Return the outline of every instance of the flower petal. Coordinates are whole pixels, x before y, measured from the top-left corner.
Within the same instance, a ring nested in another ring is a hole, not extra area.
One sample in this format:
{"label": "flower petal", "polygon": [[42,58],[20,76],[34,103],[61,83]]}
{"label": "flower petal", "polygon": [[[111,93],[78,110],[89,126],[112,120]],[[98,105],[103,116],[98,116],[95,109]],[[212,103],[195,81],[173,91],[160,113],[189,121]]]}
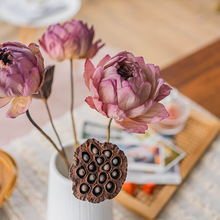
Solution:
{"label": "flower petal", "polygon": [[138,122],[144,122],[148,124],[151,124],[162,120],[170,116],[163,104],[159,103],[154,103],[151,108],[144,114],[132,119]]}
{"label": "flower petal", "polygon": [[140,96],[139,94],[140,98],[140,104],[144,104],[149,98],[151,90],[151,84],[148,82],[144,82],[139,89],[140,89]]}
{"label": "flower petal", "polygon": [[117,89],[120,89],[122,86],[123,79],[121,77],[117,72],[117,69],[114,67],[108,67],[108,68],[104,70],[103,79],[101,80],[115,80],[117,83]]}
{"label": "flower petal", "polygon": [[74,31],[75,26],[77,21],[74,20],[70,22],[65,22],[63,25],[63,26],[68,33],[73,33]]}
{"label": "flower petal", "polygon": [[100,40],[97,41],[93,44],[90,46],[90,48],[87,53],[81,56],[81,58],[89,58],[89,59],[93,58],[96,54],[105,44],[101,44],[100,47],[98,44],[102,41]]}
{"label": "flower petal", "polygon": [[55,25],[51,25],[50,30],[54,32],[53,33],[57,35],[61,40],[66,41],[68,34],[68,32],[64,29],[66,28],[63,28],[59,23]]}
{"label": "flower petal", "polygon": [[6,79],[5,92],[8,95],[6,96],[15,97],[22,96],[23,90],[24,82],[23,78],[21,74],[10,74],[12,75],[8,75]]}
{"label": "flower petal", "polygon": [[64,43],[63,45],[64,47],[65,59],[70,59],[74,57],[78,57],[79,52],[80,48],[80,43],[78,38],[72,34],[70,35],[69,35],[67,39]]}
{"label": "flower petal", "polygon": [[105,57],[101,59],[97,66],[98,67],[103,66],[112,58],[108,55],[105,56]]}
{"label": "flower petal", "polygon": [[91,93],[93,97],[99,99],[99,96],[98,89],[95,87],[92,79],[90,79],[89,84],[89,88]]}
{"label": "flower petal", "polygon": [[144,114],[146,112],[150,109],[155,102],[154,100],[147,100],[147,102],[143,104],[142,105],[132,109],[128,111],[126,111],[126,116],[129,118],[134,118]]}
{"label": "flower petal", "polygon": [[116,90],[117,90],[116,86],[116,82],[113,80],[102,80],[99,86],[99,93],[100,101],[101,99],[103,103],[112,104],[117,104],[117,94]]}
{"label": "flower petal", "polygon": [[40,45],[46,53],[48,53],[46,45],[45,38],[46,33],[45,32],[40,40],[39,38],[39,43]]}
{"label": "flower petal", "polygon": [[56,60],[61,61],[64,59],[64,49],[62,40],[58,37],[52,33],[48,32],[50,33],[46,33],[44,37],[44,41],[46,46],[46,51],[51,58]]}
{"label": "flower petal", "polygon": [[128,131],[128,132],[139,133],[145,133],[145,129],[146,130],[148,129],[148,125],[147,124],[142,122],[138,122],[134,120],[128,118],[122,121],[115,120],[116,123],[124,129]]}
{"label": "flower petal", "polygon": [[130,86],[120,88],[117,92],[118,94],[118,103],[119,109],[126,111],[127,111],[138,106],[140,102],[140,98],[136,95]]}
{"label": "flower petal", "polygon": [[158,78],[156,72],[156,67],[152,64],[146,64],[144,68],[143,69],[142,74],[143,72],[143,79],[144,81],[148,81],[152,86],[152,93],[153,95],[157,84],[157,82]]}
{"label": "flower petal", "polygon": [[93,109],[97,110],[95,105],[93,101],[93,98],[91,96],[87,96],[89,97],[86,97],[85,102]]}
{"label": "flower petal", "polygon": [[25,113],[28,109],[31,103],[32,97],[30,96],[26,97],[18,97],[13,99],[9,110],[6,115],[7,117],[11,118],[15,118],[19,115]]}
{"label": "flower petal", "polygon": [[155,101],[159,101],[163,99],[169,95],[172,89],[172,88],[165,84],[163,84],[160,88],[158,95],[155,100]]}
{"label": "flower petal", "polygon": [[5,81],[8,74],[9,74],[7,70],[3,69],[0,69],[0,86],[5,86]]}
{"label": "flower petal", "polygon": [[0,108],[4,107],[6,105],[10,102],[12,98],[10,97],[3,97],[5,98],[0,98]]}
{"label": "flower petal", "polygon": [[85,63],[84,70],[84,74],[83,74],[85,82],[85,83],[89,90],[89,81],[90,79],[93,75],[95,71],[95,68],[91,61],[88,59],[87,59]]}
{"label": "flower petal", "polygon": [[29,70],[33,68],[34,66],[32,62],[24,56],[21,56],[21,57],[17,59],[17,64],[20,72],[24,77],[28,77],[29,75]]}
{"label": "flower petal", "polygon": [[94,85],[97,90],[99,89],[99,85],[101,80],[102,74],[104,70],[104,68],[102,67],[100,67],[96,69],[92,77],[92,80]]}
{"label": "flower petal", "polygon": [[123,119],[127,118],[125,113],[124,111],[119,109],[118,106],[119,105],[109,104],[103,104],[103,111],[106,112],[107,116],[110,118],[114,118],[116,120],[125,120]]}
{"label": "flower petal", "polygon": [[107,68],[111,66],[116,67],[119,61],[120,62],[121,62],[127,58],[120,56],[115,56],[113,57],[105,64],[105,68]]}
{"label": "flower petal", "polygon": [[1,98],[6,97],[7,97],[6,93],[5,92],[5,88],[1,86],[0,87],[0,96]]}
{"label": "flower petal", "polygon": [[103,115],[107,117],[108,117],[106,113],[106,112],[103,111],[103,103],[97,99],[95,98],[93,98],[90,96],[85,99],[85,100],[90,107],[96,110]]}
{"label": "flower petal", "polygon": [[32,52],[33,53],[35,54],[36,62],[37,60],[37,65],[39,69],[39,70],[42,74],[44,71],[44,59],[42,55],[40,49],[39,51],[39,46],[34,43],[29,44],[28,46]]}
{"label": "flower petal", "polygon": [[31,69],[29,74],[29,78],[26,78],[25,81],[23,92],[23,96],[28,96],[34,94],[32,93],[36,93],[40,86],[40,75],[37,67],[35,67]]}
{"label": "flower petal", "polygon": [[150,97],[153,99],[156,99],[159,93],[159,91],[161,87],[164,83],[164,80],[161,78],[159,78],[156,83],[156,84],[152,89]]}
{"label": "flower petal", "polygon": [[26,47],[27,49],[27,46],[19,42],[15,42],[7,41],[8,42],[4,42],[3,45],[2,43],[3,47],[10,47],[21,48],[25,48]]}

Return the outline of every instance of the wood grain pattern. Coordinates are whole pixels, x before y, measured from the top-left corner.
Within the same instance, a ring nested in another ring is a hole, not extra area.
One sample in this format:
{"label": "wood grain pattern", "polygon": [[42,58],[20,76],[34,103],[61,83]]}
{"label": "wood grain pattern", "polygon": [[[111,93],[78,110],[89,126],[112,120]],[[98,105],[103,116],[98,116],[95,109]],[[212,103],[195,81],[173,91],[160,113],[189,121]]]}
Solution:
{"label": "wood grain pattern", "polygon": [[220,54],[220,40],[219,40],[207,47],[167,67],[162,70],[162,75],[165,80],[173,86],[177,88],[184,94],[195,101],[214,114],[220,118]]}

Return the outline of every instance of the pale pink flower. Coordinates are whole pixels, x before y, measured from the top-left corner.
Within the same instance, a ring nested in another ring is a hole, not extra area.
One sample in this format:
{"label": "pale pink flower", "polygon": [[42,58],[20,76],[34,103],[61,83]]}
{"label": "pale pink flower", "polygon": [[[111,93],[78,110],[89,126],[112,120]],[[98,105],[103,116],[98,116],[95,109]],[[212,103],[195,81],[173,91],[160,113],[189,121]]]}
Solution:
{"label": "pale pink flower", "polygon": [[7,117],[14,118],[23,113],[27,111],[31,103],[32,97],[31,99],[32,94],[36,93],[40,87],[43,81],[44,75],[44,67],[43,58],[41,54],[37,45],[33,43],[28,46],[28,47],[20,43],[16,42],[6,42],[0,45],[0,108],[6,105],[11,101],[11,105],[9,110],[7,113]]}
{"label": "pale pink flower", "polygon": [[94,65],[88,59],[85,64],[85,68],[84,77],[86,85],[91,92],[91,96],[87,97],[86,100],[90,107],[96,110],[108,118],[113,118],[118,125],[130,132],[139,133],[144,133],[148,128],[148,124],[154,123],[168,117],[169,115],[163,104],[158,102],[169,95],[171,89],[168,85],[164,84],[164,81],[161,77],[159,67],[152,64],[145,64],[143,57],[136,57],[132,54],[128,52],[121,52],[112,58],[107,54],[99,63],[95,69]]}
{"label": "pale pink flower", "polygon": [[61,62],[65,59],[70,59],[91,58],[95,55],[100,48],[104,46],[104,44],[100,45],[101,39],[93,43],[94,33],[93,26],[89,29],[86,23],[85,24],[81,21],[72,20],[71,22],[65,22],[63,25],[59,24],[49,26],[49,27],[39,41],[40,45],[51,58]]}

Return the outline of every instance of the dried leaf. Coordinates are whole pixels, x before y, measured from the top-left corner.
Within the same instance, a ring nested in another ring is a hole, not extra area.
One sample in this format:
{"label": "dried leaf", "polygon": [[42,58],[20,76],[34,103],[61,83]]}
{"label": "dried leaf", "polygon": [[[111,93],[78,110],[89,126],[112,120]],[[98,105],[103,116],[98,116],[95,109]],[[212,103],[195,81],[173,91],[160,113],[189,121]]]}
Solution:
{"label": "dried leaf", "polygon": [[47,66],[45,70],[46,71],[45,73],[45,77],[44,82],[42,86],[39,90],[37,94],[33,94],[34,99],[35,98],[44,99],[48,99],[51,93],[52,84],[53,80],[55,65],[51,65],[53,66]]}

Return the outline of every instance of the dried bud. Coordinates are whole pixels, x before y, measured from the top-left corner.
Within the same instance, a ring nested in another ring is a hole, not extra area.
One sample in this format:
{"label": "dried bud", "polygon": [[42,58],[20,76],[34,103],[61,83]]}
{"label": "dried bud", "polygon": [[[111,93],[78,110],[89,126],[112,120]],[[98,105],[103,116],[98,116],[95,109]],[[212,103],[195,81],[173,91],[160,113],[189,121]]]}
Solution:
{"label": "dried bud", "polygon": [[73,160],[78,162],[73,163],[70,169],[70,173],[69,175],[73,182],[73,193],[75,197],[81,200],[87,200],[93,203],[98,203],[103,201],[107,199],[112,199],[120,192],[122,185],[126,179],[127,171],[127,159],[123,152],[117,146],[110,143],[101,143],[94,139],[89,139],[79,147],[77,149],[74,155]]}

